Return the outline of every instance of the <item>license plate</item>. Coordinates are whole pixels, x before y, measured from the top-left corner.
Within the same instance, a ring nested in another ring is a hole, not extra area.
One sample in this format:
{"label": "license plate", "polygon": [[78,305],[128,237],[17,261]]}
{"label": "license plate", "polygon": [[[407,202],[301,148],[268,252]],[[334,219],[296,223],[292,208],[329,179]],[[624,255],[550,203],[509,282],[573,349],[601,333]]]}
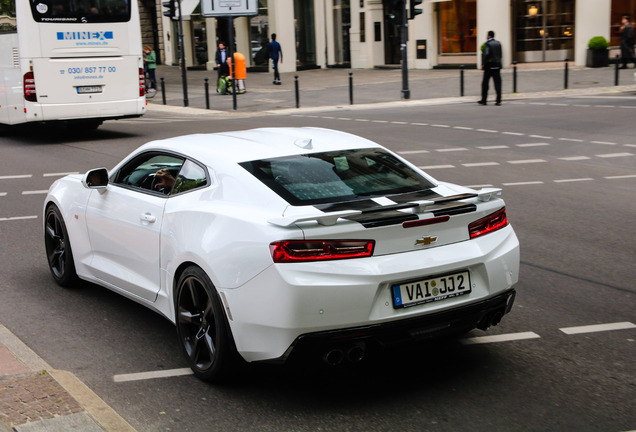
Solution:
{"label": "license plate", "polygon": [[463,295],[471,292],[470,272],[466,271],[450,274],[393,285],[392,290],[393,304],[394,308],[402,308],[414,306],[431,302],[441,301],[447,299]]}
{"label": "license plate", "polygon": [[77,92],[78,94],[97,93],[101,93],[102,91],[102,87],[100,86],[83,86],[81,87],[77,87]]}

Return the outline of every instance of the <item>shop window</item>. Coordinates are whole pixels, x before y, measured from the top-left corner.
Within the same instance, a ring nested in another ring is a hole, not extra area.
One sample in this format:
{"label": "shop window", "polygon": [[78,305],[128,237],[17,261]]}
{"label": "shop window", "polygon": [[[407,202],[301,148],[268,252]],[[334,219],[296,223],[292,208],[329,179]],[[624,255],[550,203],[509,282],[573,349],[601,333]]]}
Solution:
{"label": "shop window", "polygon": [[453,0],[438,3],[439,7],[439,29],[440,33],[439,40],[439,53],[444,54],[474,53],[477,51],[476,4],[476,0]]}

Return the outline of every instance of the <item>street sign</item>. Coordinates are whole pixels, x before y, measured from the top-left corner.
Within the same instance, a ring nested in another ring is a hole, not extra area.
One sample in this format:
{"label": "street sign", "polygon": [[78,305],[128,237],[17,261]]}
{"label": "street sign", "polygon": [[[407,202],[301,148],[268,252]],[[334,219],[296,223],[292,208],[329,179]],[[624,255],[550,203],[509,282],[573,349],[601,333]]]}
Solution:
{"label": "street sign", "polygon": [[258,0],[201,0],[201,16],[206,17],[233,16],[239,16],[258,15]]}

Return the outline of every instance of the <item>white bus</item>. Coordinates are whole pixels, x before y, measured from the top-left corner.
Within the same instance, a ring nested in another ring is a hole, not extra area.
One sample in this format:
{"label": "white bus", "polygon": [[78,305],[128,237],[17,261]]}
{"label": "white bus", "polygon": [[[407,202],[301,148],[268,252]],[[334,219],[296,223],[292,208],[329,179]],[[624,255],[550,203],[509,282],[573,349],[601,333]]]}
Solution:
{"label": "white bus", "polygon": [[146,110],[142,47],[137,0],[0,0],[0,124],[16,124],[30,122],[69,122],[89,128],[96,128],[105,120],[142,116]]}

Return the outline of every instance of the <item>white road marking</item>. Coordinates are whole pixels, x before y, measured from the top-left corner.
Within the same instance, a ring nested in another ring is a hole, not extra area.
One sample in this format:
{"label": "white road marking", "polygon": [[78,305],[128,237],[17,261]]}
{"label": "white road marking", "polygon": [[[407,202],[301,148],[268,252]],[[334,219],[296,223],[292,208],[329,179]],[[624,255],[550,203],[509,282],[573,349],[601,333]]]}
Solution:
{"label": "white road marking", "polygon": [[431,153],[427,150],[409,150],[405,151],[401,151],[398,152],[396,153],[406,155],[411,154],[429,153]]}
{"label": "white road marking", "polygon": [[615,145],[617,144],[613,142],[597,141],[589,141],[594,144],[609,145]]}
{"label": "white road marking", "polygon": [[551,103],[550,106],[569,106],[569,104],[557,103]]}
{"label": "white road marking", "polygon": [[433,127],[442,128],[450,128],[450,125],[440,124],[432,124],[429,126]]}
{"label": "white road marking", "polygon": [[617,176],[608,176],[603,178],[611,180],[616,179],[621,179],[632,178],[636,178],[636,175],[621,175]]}
{"label": "white road marking", "polygon": [[519,136],[523,136],[526,134],[522,133],[514,132],[509,132],[505,131],[507,132],[502,132],[502,134],[508,135]]}
{"label": "white road marking", "polygon": [[588,181],[595,180],[592,178],[574,178],[572,179],[566,179],[554,180],[555,183],[560,183],[575,182]]}
{"label": "white road marking", "polygon": [[421,126],[428,126],[428,123],[412,123],[412,125]]}
{"label": "white road marking", "polygon": [[603,158],[609,158],[624,157],[633,156],[633,154],[631,153],[625,152],[623,153],[619,153],[601,154],[595,155],[596,157]]}
{"label": "white road marking", "polygon": [[370,120],[368,119],[354,119],[355,121],[360,122],[370,122]]}
{"label": "white road marking", "polygon": [[477,148],[479,149],[486,150],[503,149],[510,148],[509,146],[505,145],[494,145],[492,146],[478,146]]}
{"label": "white road marking", "polygon": [[377,123],[388,123],[388,121],[386,120],[372,120],[372,122]]}
{"label": "white road marking", "polygon": [[635,147],[636,149],[636,144],[624,144],[624,146],[629,147]]}
{"label": "white road marking", "polygon": [[44,194],[48,193],[48,190],[34,190],[32,191],[22,191],[21,195],[29,195]]}
{"label": "white road marking", "polygon": [[22,216],[16,217],[0,218],[0,221],[11,221],[20,220],[37,219],[38,216],[34,216]]}
{"label": "white road marking", "polygon": [[528,135],[532,138],[547,139],[552,139],[554,138],[549,136],[535,135]]}
{"label": "white road marking", "polygon": [[179,369],[175,369],[154,371],[137,373],[123,374],[114,375],[113,378],[114,382],[124,382],[163,378],[190,375],[194,374],[190,368],[181,368]]}
{"label": "white road marking", "polygon": [[490,166],[494,166],[501,165],[497,162],[481,162],[479,163],[463,163],[462,165],[465,167],[477,167]]}
{"label": "white road marking", "polygon": [[584,142],[584,140],[580,139],[564,138],[559,138],[560,141],[577,142]]}
{"label": "white road marking", "polygon": [[418,168],[425,170],[440,169],[453,168],[456,166],[452,165],[433,165],[429,166],[419,166]]}
{"label": "white road marking", "polygon": [[550,144],[548,143],[529,143],[525,144],[518,144],[515,146],[524,148],[529,147],[535,147],[546,146],[550,146]]}
{"label": "white road marking", "polygon": [[478,132],[491,133],[497,133],[500,131],[485,129],[477,129]]}
{"label": "white road marking", "polygon": [[461,151],[465,151],[469,150],[467,148],[459,147],[457,148],[451,148],[441,149],[437,149],[434,151],[441,152],[454,152]]}
{"label": "white road marking", "polygon": [[474,130],[474,128],[470,127],[455,126],[452,128],[459,130]]}
{"label": "white road marking", "polygon": [[45,173],[44,172],[43,177],[62,177],[68,175],[79,174],[79,172],[67,172],[63,173]]}
{"label": "white road marking", "polygon": [[408,122],[396,121],[391,121],[392,124],[404,125],[408,124]]}
{"label": "white road marking", "polygon": [[547,103],[533,102],[528,103],[531,105],[539,105],[544,106],[542,105],[547,105]]}
{"label": "white road marking", "polygon": [[590,157],[586,156],[573,156],[569,157],[562,157],[558,158],[558,159],[566,161],[573,161],[586,160],[591,159]]}
{"label": "white road marking", "polygon": [[611,323],[594,325],[590,325],[574,327],[560,328],[562,332],[570,335],[573,334],[589,333],[606,331],[627,329],[631,329],[636,328],[636,324],[629,322],[618,322],[614,323]]}
{"label": "white road marking", "polygon": [[507,183],[503,183],[504,186],[514,186],[531,185],[544,184],[544,182],[542,181],[528,181],[524,182],[517,182]]}
{"label": "white road marking", "polygon": [[512,341],[521,340],[533,339],[540,338],[540,336],[533,332],[518,332],[520,333],[499,334],[501,335],[484,336],[468,338],[458,340],[463,344],[477,344],[492,343]]}
{"label": "white road marking", "polygon": [[27,174],[23,175],[16,175],[0,176],[0,180],[11,179],[19,179],[26,178],[30,178],[33,176],[30,174]]}
{"label": "white road marking", "polygon": [[339,118],[335,118],[338,120],[348,121],[352,120],[351,118],[341,117]]}
{"label": "white road marking", "polygon": [[522,164],[539,163],[543,163],[548,161],[541,159],[528,159],[526,160],[517,160],[507,161],[508,163],[513,164]]}
{"label": "white road marking", "polygon": [[7,192],[0,192],[0,197],[6,196],[7,194]]}

